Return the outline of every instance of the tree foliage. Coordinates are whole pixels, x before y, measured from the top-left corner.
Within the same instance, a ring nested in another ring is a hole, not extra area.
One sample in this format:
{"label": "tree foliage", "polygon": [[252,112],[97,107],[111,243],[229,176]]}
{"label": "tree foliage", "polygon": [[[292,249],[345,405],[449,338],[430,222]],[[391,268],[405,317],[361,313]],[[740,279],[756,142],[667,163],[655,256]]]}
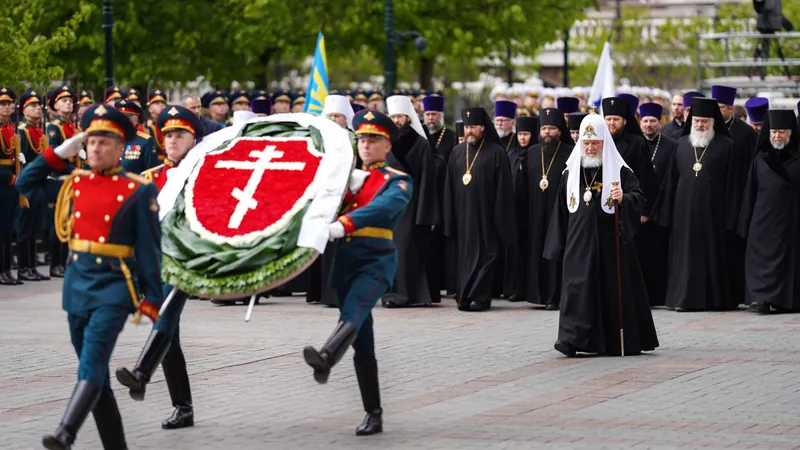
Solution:
{"label": "tree foliage", "polygon": [[[299,3],[282,0],[193,0],[189,2],[167,2],[160,0],[114,0],[114,75],[118,84],[134,85],[190,81],[202,76],[214,84],[225,87],[234,81],[252,81],[257,87],[273,80],[273,67],[279,59],[284,69],[304,69],[302,65],[313,52],[317,32],[324,26],[332,85],[340,85],[382,74],[386,43],[384,24],[384,2],[371,0],[305,0]],[[541,45],[556,38],[556,32],[582,16],[584,8],[592,5],[592,0],[461,0],[394,0],[394,24],[397,31],[420,31],[428,41],[428,48],[421,56],[410,43],[394,46],[397,59],[413,63],[397,65],[405,70],[398,79],[414,80],[420,67],[421,60],[434,60],[433,76],[444,77],[453,71],[474,71],[477,58],[495,54],[504,59],[509,46],[514,54],[534,54]],[[101,86],[104,79],[104,33],[102,27],[102,2],[97,0],[7,0],[18,6],[0,26],[13,29],[26,46],[3,43],[5,52],[17,60],[10,75],[14,80],[28,75],[21,66],[41,67],[41,78],[66,76],[83,84]],[[49,36],[53,43],[43,50],[32,44],[41,36]],[[26,52],[31,54],[35,64],[24,61]]]}

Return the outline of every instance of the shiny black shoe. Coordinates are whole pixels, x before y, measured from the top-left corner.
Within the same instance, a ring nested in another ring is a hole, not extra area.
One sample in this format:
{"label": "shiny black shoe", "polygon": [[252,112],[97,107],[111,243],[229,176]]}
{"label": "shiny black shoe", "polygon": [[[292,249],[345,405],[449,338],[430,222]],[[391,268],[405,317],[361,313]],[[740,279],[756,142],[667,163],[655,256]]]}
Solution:
{"label": "shiny black shoe", "polygon": [[565,341],[557,340],[554,345],[555,350],[556,350],[568,357],[576,357],[576,349],[572,345]]}
{"label": "shiny black shoe", "polygon": [[305,360],[314,370],[314,378],[318,383],[323,384],[327,383],[331,368],[338,363],[357,337],[357,333],[354,325],[348,322],[340,321],[331,335],[320,350],[318,352],[313,346],[308,346],[303,349],[303,355]]}
{"label": "shiny black shoe", "polygon": [[769,314],[771,311],[770,305],[764,302],[753,302],[749,305],[749,309],[755,312],[762,314]]}
{"label": "shiny black shoe", "polygon": [[162,422],[162,429],[176,429],[194,426],[193,409],[192,405],[188,403],[180,405],[177,405],[168,419]]}
{"label": "shiny black shoe", "polygon": [[510,302],[525,302],[526,300],[525,296],[514,294],[507,300]]}
{"label": "shiny black shoe", "polygon": [[123,367],[116,371],[116,378],[120,383],[129,388],[129,393],[132,399],[136,401],[140,401],[144,400],[146,386],[157,368],[161,363],[170,346],[170,337],[165,333],[154,329],[149,336],[133,370],[131,371]]}
{"label": "shiny black shoe", "polygon": [[35,276],[30,268],[19,268],[17,274],[17,279],[23,281],[41,281],[40,277]]}
{"label": "shiny black shoe", "polygon": [[383,432],[382,410],[381,406],[377,362],[373,360],[368,362],[354,362],[358,382],[364,408],[366,412],[366,416],[360,425],[356,428],[356,436],[363,436],[371,435]]}
{"label": "shiny black shoe", "polygon": [[545,308],[545,310],[550,311],[558,311],[559,309],[559,305],[555,304],[547,304]]}
{"label": "shiny black shoe", "polygon": [[75,440],[76,434],[89,414],[94,408],[100,396],[100,387],[81,379],[76,386],[61,422],[55,433],[51,435],[47,435],[43,437],[42,443],[44,447],[50,450],[70,450]]}
{"label": "shiny black shoe", "polygon": [[62,266],[51,266],[49,274],[51,278],[64,278],[65,274],[65,268]]}

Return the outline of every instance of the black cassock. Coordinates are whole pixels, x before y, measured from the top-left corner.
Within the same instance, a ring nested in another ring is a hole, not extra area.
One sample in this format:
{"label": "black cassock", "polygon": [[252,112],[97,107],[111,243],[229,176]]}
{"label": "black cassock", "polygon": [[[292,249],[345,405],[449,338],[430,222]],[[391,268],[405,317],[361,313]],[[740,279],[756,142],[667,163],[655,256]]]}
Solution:
{"label": "black cassock", "polygon": [[439,198],[437,186],[435,160],[427,139],[419,135],[411,128],[407,127],[401,131],[401,137],[392,144],[392,150],[387,156],[388,165],[411,176],[413,184],[412,198],[403,213],[394,232],[394,241],[398,254],[397,266],[394,284],[383,297],[384,306],[400,306],[427,305],[433,302],[426,269],[426,262],[430,257],[431,229],[440,219]]}
{"label": "black cassock", "polygon": [[[493,289],[493,296],[524,296],[524,286],[519,277],[521,273],[522,256],[518,245],[515,243],[511,245],[504,245],[501,251],[502,255],[497,272]],[[516,133],[512,133],[501,139],[501,144],[505,151],[512,176],[512,184],[514,181],[515,171],[513,166],[517,163],[520,150]],[[518,199],[514,198],[512,203],[519,205]]]}
{"label": "black cassock", "polygon": [[642,209],[643,213],[651,210],[653,205],[656,201],[659,188],[650,158],[650,153],[645,138],[639,134],[633,134],[625,129],[621,135],[614,136],[614,141],[620,155],[636,176],[647,203]]}
{"label": "black cassock", "polygon": [[475,161],[471,171],[472,179],[466,186],[462,180],[467,168],[467,142],[461,143],[454,148],[450,158],[445,186],[444,212],[446,236],[456,239],[456,298],[462,310],[468,309],[473,301],[478,309],[488,309],[491,305],[492,288],[501,259],[503,246],[515,244],[517,240],[517,226],[514,211],[514,199],[510,168],[504,148],[494,142],[486,140],[478,153],[480,142],[476,145],[469,144],[469,162]]}
{"label": "black cassock", "polygon": [[668,136],[673,139],[677,141],[681,137],[683,129],[683,124],[678,124],[674,119],[667,123],[662,126],[660,132],[664,135]]}
{"label": "black cassock", "polygon": [[739,233],[748,240],[745,255],[745,276],[748,302],[764,302],[781,309],[796,311],[800,309],[800,227],[800,158],[796,152],[771,150],[757,154],[752,163],[743,197],[739,220]]}
{"label": "black cassock", "polygon": [[[735,186],[737,190],[735,196],[740,200],[744,187],[744,183],[747,177],[756,148],[757,135],[751,126],[739,119],[732,117],[726,125],[731,138],[734,144],[734,148],[739,164],[739,183]],[[738,235],[734,230],[730,230],[727,237],[728,257],[729,265],[728,270],[732,300],[739,304],[745,303],[745,274],[744,270],[745,240]]]}
{"label": "black cassock", "polygon": [[[641,225],[634,239],[651,306],[663,306],[665,302],[668,263],[669,235],[668,229],[657,224],[653,219]],[[652,218],[663,190],[666,171],[670,165],[674,156],[677,141],[660,132],[659,136],[652,141],[647,140],[649,155],[654,170],[654,174],[657,186],[655,201],[648,202],[649,210],[643,212],[643,216]]]}
{"label": "black cassock", "polygon": [[[433,232],[431,248],[432,255],[426,261],[431,293],[434,302],[440,299],[440,290],[454,291],[455,279],[453,266],[454,262],[454,244],[445,237],[443,230],[443,223],[441,219]],[[444,126],[438,133],[428,135],[428,141],[434,153],[437,176],[437,186],[439,190],[440,211],[443,211],[444,186],[447,169],[447,164],[452,150],[458,142],[455,132]]]}
{"label": "black cassock", "polygon": [[[528,148],[521,155],[520,167],[515,179],[516,193],[522,200],[523,207],[517,210],[522,212],[520,219],[521,227],[520,231],[521,241],[524,247],[524,276],[520,279],[524,282],[526,300],[534,304],[559,306],[560,297],[561,277],[561,259],[549,260],[543,257],[543,251],[548,228],[561,181],[562,174],[574,146],[559,140],[552,145],[547,145],[544,154],[544,169],[542,165],[542,144],[537,144]],[[548,187],[543,191],[540,186],[543,174],[549,166],[550,170],[547,175]]]}
{"label": "black cassock", "polygon": [[728,275],[726,232],[735,230],[740,197],[735,196],[737,183],[741,183],[737,169],[739,162],[733,149],[733,143],[727,136],[716,134],[703,155],[704,148],[696,149],[697,157],[701,157],[702,168],[698,173],[693,170],[695,163],[695,148],[691,145],[688,135],[681,138],[678,142],[673,160],[666,173],[663,200],[660,204],[656,219],[659,224],[670,227],[669,262],[669,279],[665,303],[668,307],[689,310],[727,310],[736,308],[739,302],[731,299]]}
{"label": "black cassock", "polygon": [[[563,255],[563,276],[561,296],[558,339],[566,342],[582,352],[615,355],[620,355],[620,309],[618,293],[615,227],[615,215],[604,212],[601,205],[601,189],[592,190],[593,199],[587,207],[582,197],[588,180],[592,180],[597,170],[596,182],[603,183],[601,169],[582,169],[578,199],[578,211],[569,213],[566,200],[568,170],[562,175],[544,251],[545,258],[556,260]],[[645,204],[645,199],[635,175],[628,168],[622,168],[620,179],[624,197],[620,211],[620,262],[622,286],[622,324],[624,328],[625,354],[632,355],[655,349],[659,345],[642,276],[632,238],[640,222],[641,211]]]}

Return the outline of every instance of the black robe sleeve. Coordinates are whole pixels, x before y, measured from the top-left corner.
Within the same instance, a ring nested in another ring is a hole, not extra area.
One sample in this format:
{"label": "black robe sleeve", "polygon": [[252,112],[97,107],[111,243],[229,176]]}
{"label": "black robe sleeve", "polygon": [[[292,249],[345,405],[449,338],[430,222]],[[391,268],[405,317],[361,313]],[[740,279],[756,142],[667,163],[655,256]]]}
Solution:
{"label": "black robe sleeve", "polygon": [[421,137],[416,132],[411,131],[394,143],[392,150],[387,159],[392,167],[399,165],[398,169],[405,171],[412,177],[414,192],[411,205],[416,208],[414,216],[414,224],[422,226],[433,226],[439,222],[441,214],[439,206],[439,197],[436,176],[436,164],[427,139]]}
{"label": "black robe sleeve", "polygon": [[736,232],[738,223],[738,217],[742,199],[743,181],[743,176],[740,168],[742,164],[742,159],[744,156],[735,151],[733,141],[729,138],[723,137],[719,140],[722,151],[726,151],[728,155],[728,168],[726,178],[725,194],[726,210],[726,231]]}
{"label": "black robe sleeve", "polygon": [[558,189],[558,191],[546,237],[543,253],[544,258],[552,260],[558,260],[562,258],[565,244],[569,217],[569,212],[566,202],[566,189],[569,171],[565,170],[562,174]]}
{"label": "black robe sleeve", "polygon": [[[447,237],[455,237],[457,230],[457,223],[455,209],[455,192],[453,188],[453,184],[457,177],[455,177],[453,163],[449,162],[446,167],[446,171],[444,187],[443,203],[444,211],[444,232]],[[459,154],[464,151],[462,144],[453,149],[452,154]]]}
{"label": "black robe sleeve", "polygon": [[650,203],[646,198],[641,188],[639,180],[631,170],[623,167],[621,170],[621,186],[623,193],[623,199],[621,207],[619,208],[620,222],[620,232],[624,242],[632,243],[634,236],[638,230],[643,209]]}
{"label": "black robe sleeve", "polygon": [[746,239],[748,237],[749,229],[758,189],[757,162],[757,157],[752,161],[744,188],[738,220],[738,226],[737,231],[740,236]]}
{"label": "black robe sleeve", "polygon": [[677,165],[676,153],[678,144],[676,144],[672,152],[672,156],[666,164],[660,198],[657,203],[657,207],[650,219],[654,221],[660,226],[666,228],[671,228],[672,224],[673,209],[679,176]]}
{"label": "black robe sleeve", "polygon": [[498,153],[495,161],[497,176],[497,181],[494,211],[494,221],[495,227],[502,241],[506,246],[518,243],[517,217],[516,219],[514,190],[510,165],[506,153]]}

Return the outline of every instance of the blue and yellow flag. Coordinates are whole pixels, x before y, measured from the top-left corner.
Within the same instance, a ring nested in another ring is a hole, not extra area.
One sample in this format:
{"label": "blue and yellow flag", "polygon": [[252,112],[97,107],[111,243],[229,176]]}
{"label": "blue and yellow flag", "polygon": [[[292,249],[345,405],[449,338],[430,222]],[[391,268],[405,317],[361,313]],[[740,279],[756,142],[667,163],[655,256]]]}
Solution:
{"label": "blue and yellow flag", "polygon": [[304,112],[314,114],[320,114],[323,109],[325,99],[328,94],[328,84],[327,63],[325,47],[324,35],[321,31],[318,35],[316,48],[310,76],[309,85],[307,91]]}

